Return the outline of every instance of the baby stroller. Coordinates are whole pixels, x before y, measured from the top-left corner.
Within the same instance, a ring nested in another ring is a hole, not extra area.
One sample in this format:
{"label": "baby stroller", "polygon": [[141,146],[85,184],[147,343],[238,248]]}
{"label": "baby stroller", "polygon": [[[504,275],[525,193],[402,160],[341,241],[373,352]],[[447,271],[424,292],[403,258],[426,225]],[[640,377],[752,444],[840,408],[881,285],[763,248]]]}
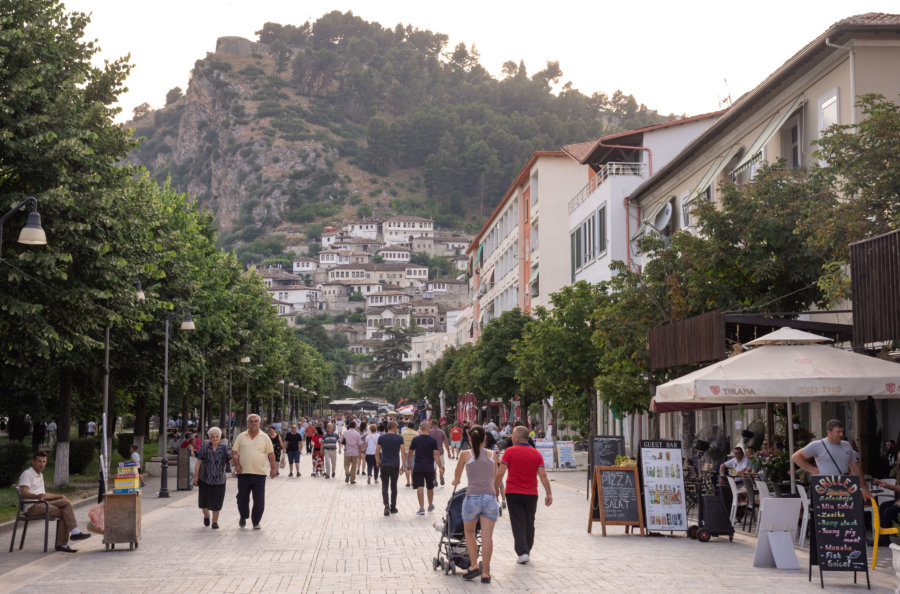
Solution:
{"label": "baby stroller", "polygon": [[314,449],[312,456],[312,470],[313,468],[312,477],[320,476],[324,476],[324,462],[322,453],[322,449]]}
{"label": "baby stroller", "polygon": [[[466,489],[454,490],[447,504],[446,511],[443,521],[435,524],[435,529],[442,533],[438,547],[438,554],[433,560],[433,570],[441,569],[445,574],[453,573],[455,576],[457,568],[467,571],[471,565],[465,540],[464,527],[462,516],[462,506],[466,493]],[[480,522],[476,527],[476,541],[480,551]]]}

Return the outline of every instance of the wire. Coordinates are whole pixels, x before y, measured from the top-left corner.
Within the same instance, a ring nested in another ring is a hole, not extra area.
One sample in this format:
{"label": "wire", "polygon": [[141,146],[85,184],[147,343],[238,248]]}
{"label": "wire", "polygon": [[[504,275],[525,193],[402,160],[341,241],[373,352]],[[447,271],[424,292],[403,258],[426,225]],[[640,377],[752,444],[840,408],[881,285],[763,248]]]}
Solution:
{"label": "wire", "polygon": [[54,293],[62,295],[63,292],[49,285],[30,275],[21,269],[17,267],[11,263],[6,259],[0,258],[0,263],[6,264],[6,265],[15,270],[21,274],[25,277],[31,280]]}
{"label": "wire", "polygon": [[765,303],[757,305],[752,305],[741,308],[734,310],[735,312],[744,311],[748,311],[765,307],[771,304],[779,301],[785,298],[806,290],[816,285],[817,283],[813,282],[807,285],[789,293],[775,298]]}

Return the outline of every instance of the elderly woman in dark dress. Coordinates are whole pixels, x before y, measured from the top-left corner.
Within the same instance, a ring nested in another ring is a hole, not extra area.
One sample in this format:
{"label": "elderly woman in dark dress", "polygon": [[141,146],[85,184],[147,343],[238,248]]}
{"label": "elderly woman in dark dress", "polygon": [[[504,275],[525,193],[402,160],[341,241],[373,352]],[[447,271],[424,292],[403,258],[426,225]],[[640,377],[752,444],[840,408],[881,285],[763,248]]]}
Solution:
{"label": "elderly woman in dark dress", "polygon": [[199,486],[198,506],[202,509],[204,520],[204,526],[210,526],[210,512],[212,512],[212,529],[218,529],[218,516],[223,504],[226,486],[226,470],[232,457],[230,448],[221,441],[222,432],[219,428],[213,427],[208,430],[209,441],[205,442],[194,454],[198,461],[192,484]]}

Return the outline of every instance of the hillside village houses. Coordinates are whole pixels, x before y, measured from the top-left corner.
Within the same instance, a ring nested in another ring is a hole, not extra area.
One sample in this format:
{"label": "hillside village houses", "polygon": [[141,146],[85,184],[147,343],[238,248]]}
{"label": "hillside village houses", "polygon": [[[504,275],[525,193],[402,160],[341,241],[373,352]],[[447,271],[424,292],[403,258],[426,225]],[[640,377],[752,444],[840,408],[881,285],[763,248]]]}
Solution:
{"label": "hillside village houses", "polygon": [[[900,15],[872,14],[854,16],[836,23],[728,109],[607,136],[590,142],[565,146],[562,151],[534,153],[467,249],[470,302],[466,309],[461,339],[476,342],[485,323],[516,307],[529,314],[536,305],[548,305],[548,295],[579,279],[594,283],[611,278],[610,265],[616,259],[636,269],[647,258],[637,248],[638,239],[651,232],[665,237],[678,229],[697,230],[690,213],[693,200],[719,200],[718,185],[727,178],[741,183],[752,179],[762,161],[773,163],[783,158],[787,167],[803,168],[811,164],[814,142],[831,123],[856,123],[855,97],[863,93],[879,93],[895,101],[900,93]],[[834,411],[835,404],[821,404],[801,408],[801,415],[820,436],[823,420],[837,415],[851,420],[852,411]],[[662,437],[680,438],[680,418],[671,418],[662,426]],[[613,415],[606,413],[598,432],[613,431]],[[648,434],[646,415],[634,432]],[[900,417],[891,426],[894,435],[900,427]]]}
{"label": "hillside village houses", "polygon": [[[335,324],[329,329],[345,336],[353,353],[371,352],[372,342],[381,339],[381,328],[388,326],[406,327],[414,321],[425,330],[426,336],[446,329],[446,312],[451,308],[457,308],[457,318],[467,300],[467,281],[453,277],[429,280],[429,266],[409,263],[413,251],[408,241],[412,235],[427,234],[429,240],[434,240],[434,226],[432,221],[420,217],[398,216],[383,220],[367,219],[338,228],[329,226],[323,231],[318,259],[301,257],[292,261],[292,273],[280,268],[270,268],[259,271],[280,315],[295,324],[297,316],[319,314],[350,316],[351,321]],[[460,247],[468,245],[470,238],[455,235],[447,236],[436,252],[430,248],[429,256],[458,254]],[[383,237],[384,228],[404,231],[407,240],[399,241],[399,235],[394,236],[395,243],[388,244]],[[383,262],[373,263],[374,256],[380,256]],[[353,375],[360,373],[360,369],[353,369]]]}

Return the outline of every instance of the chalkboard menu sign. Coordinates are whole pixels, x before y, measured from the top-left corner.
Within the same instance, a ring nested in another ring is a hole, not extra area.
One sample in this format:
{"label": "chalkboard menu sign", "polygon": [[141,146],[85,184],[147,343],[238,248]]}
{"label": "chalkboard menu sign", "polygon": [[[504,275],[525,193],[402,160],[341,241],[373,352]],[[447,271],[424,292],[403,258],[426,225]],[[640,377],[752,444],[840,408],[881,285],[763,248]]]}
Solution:
{"label": "chalkboard menu sign", "polygon": [[603,466],[610,467],[616,465],[616,457],[624,455],[624,437],[620,436],[593,436],[591,439],[591,448],[590,452],[591,456],[590,463],[592,467],[598,467]]}
{"label": "chalkboard menu sign", "polygon": [[593,485],[588,530],[590,534],[594,522],[601,522],[603,536],[606,536],[606,525],[621,525],[626,526],[626,534],[632,526],[638,526],[643,534],[643,514],[640,502],[638,472],[636,467],[601,466],[594,469]]}
{"label": "chalkboard menu sign", "polygon": [[824,571],[868,571],[862,494],[858,477],[846,475],[840,476],[819,475],[811,478],[811,499],[814,528],[816,559],[811,554],[810,563],[819,565],[820,573]]}

